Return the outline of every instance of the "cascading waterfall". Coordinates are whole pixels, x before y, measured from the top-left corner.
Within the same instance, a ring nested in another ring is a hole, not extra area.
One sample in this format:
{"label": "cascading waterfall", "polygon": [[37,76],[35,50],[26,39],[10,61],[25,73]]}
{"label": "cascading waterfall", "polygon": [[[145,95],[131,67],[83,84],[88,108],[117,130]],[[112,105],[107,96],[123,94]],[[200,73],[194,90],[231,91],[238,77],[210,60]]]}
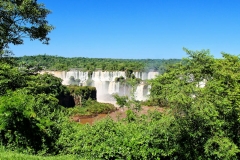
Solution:
{"label": "cascading waterfall", "polygon": [[120,85],[119,87],[120,83],[118,82],[112,81],[109,83],[108,92],[110,94],[119,93],[119,91]]}
{"label": "cascading waterfall", "polygon": [[[119,82],[115,82],[115,78],[123,76],[122,77],[126,78],[125,72],[123,71],[96,71],[91,74],[93,75],[89,75],[88,72],[79,71],[75,70],[70,70],[72,71],[43,71],[39,73],[42,73],[47,72],[53,75],[62,79],[62,83],[65,85],[69,85],[70,83],[70,77],[74,77],[75,80],[80,80],[79,85],[83,85],[83,86],[87,85],[87,81],[90,80],[91,82],[90,86],[96,87],[97,91],[97,100],[100,101],[114,101],[114,100],[111,95],[115,93],[119,94],[120,95],[129,95],[130,90],[129,89],[126,84],[120,84]],[[136,87],[135,96],[136,100],[146,100],[149,93],[149,87],[141,83]],[[157,72],[133,72],[136,78],[139,78],[143,80],[146,80],[155,78],[159,73]]]}
{"label": "cascading waterfall", "polygon": [[147,79],[153,79],[158,75],[160,74],[157,72],[148,72]]}
{"label": "cascading waterfall", "polygon": [[141,84],[137,86],[136,90],[134,96],[135,94],[135,99],[138,100],[145,100],[143,93],[143,91],[144,85],[141,85]]}

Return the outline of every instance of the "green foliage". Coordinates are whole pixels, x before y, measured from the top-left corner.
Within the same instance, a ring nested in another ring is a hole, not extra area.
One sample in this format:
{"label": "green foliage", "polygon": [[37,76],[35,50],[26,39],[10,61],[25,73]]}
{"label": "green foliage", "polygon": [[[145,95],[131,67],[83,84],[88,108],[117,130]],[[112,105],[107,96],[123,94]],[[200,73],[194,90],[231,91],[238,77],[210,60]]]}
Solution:
{"label": "green foliage", "polygon": [[[142,106],[158,106],[160,105],[153,99],[148,99],[145,101],[141,102]],[[162,107],[164,106],[159,106],[161,107]]]}
{"label": "green foliage", "polygon": [[0,24],[0,31],[1,29],[0,35],[1,39],[0,44],[0,55],[2,55],[4,49],[8,48],[9,43],[10,44],[19,45],[19,44],[23,44],[23,38],[28,37],[32,40],[38,39],[39,40],[45,44],[49,44],[48,43],[50,39],[47,36],[49,32],[53,29],[53,26],[49,25],[46,19],[46,17],[50,12],[51,11],[47,10],[43,4],[38,4],[37,1],[33,0],[4,0],[0,2],[0,15],[1,19]]}
{"label": "green foliage", "polygon": [[81,106],[85,104],[87,100],[92,99],[92,100],[96,100],[97,98],[96,96],[97,92],[95,87],[87,86],[68,86],[67,88],[69,89],[70,93],[74,98],[75,103],[76,107],[77,105]]}
{"label": "green foliage", "polygon": [[125,79],[123,76],[119,76],[121,77],[116,77],[115,80],[115,82],[120,82],[120,84],[124,84],[126,80]]}
{"label": "green foliage", "polygon": [[23,63],[34,66],[40,66],[45,69],[50,70],[64,70],[66,71],[71,69],[75,69],[85,71],[89,71],[90,76],[92,71],[100,70],[107,71],[122,71],[129,72],[138,71],[148,72],[149,71],[158,71],[162,74],[167,69],[168,65],[173,64],[180,61],[179,59],[171,59],[167,60],[163,59],[135,59],[137,60],[129,59],[119,59],[97,58],[90,58],[80,57],[68,58],[56,56],[44,55],[38,55],[36,56],[25,56],[16,58],[17,61],[19,65]]}
{"label": "green foliage", "polygon": [[126,72],[126,77],[128,78],[132,78],[133,74],[133,70],[132,69],[128,69],[124,72]]}
{"label": "green foliage", "polygon": [[[65,115],[109,113],[114,110],[114,106],[110,104],[103,104],[89,98],[96,97],[96,88],[72,86],[68,88],[62,86],[60,79],[47,74],[39,75],[35,71],[22,67],[18,68],[1,58],[0,79],[0,143],[7,149],[28,153],[49,154],[70,154],[89,159],[240,159],[240,138],[239,134],[240,128],[240,57],[222,53],[223,59],[213,59],[208,50],[196,51],[185,50],[189,56],[178,64],[163,68],[164,72],[155,79],[149,81],[151,88],[150,102],[167,108],[164,113],[151,112],[147,115],[138,115],[141,108],[141,102],[135,100],[134,94],[136,86],[139,82],[132,74],[135,70],[134,65],[141,69],[141,64],[131,62],[128,67],[122,62],[120,66],[111,64],[111,60],[102,67],[107,70],[109,65],[111,69],[119,68],[127,71],[127,80],[122,77],[116,78],[117,82],[130,86],[132,90],[130,97],[114,95],[118,104],[122,107],[126,106],[129,108],[124,119],[117,122],[109,118],[95,123],[91,126],[71,122]],[[65,109],[58,105],[61,95],[79,95],[84,101],[81,107]],[[98,61],[91,62],[84,58],[80,59],[87,62],[84,67],[92,71],[102,66]],[[44,58],[44,63],[48,64],[51,56],[35,56],[34,58]],[[66,59],[60,57],[61,61]]]}
{"label": "green foliage", "polygon": [[122,107],[127,106],[128,98],[128,96],[119,96],[118,94],[114,94],[113,96],[115,99],[120,108],[124,108]]}
{"label": "green foliage", "polygon": [[61,136],[58,142],[62,147],[62,154],[76,154],[82,157],[86,157],[88,159],[156,159],[165,158],[170,159],[172,154],[175,152],[176,148],[175,140],[173,135],[176,133],[176,129],[174,126],[174,118],[169,116],[159,116],[152,114],[144,118],[135,116],[135,119],[134,123],[125,121],[119,122],[115,122],[109,118],[103,120],[96,123],[92,126],[88,125],[78,125],[71,123],[69,128],[69,124],[66,124],[66,128],[62,131]]}
{"label": "green foliage", "polygon": [[220,137],[216,136],[209,139],[206,143],[204,147],[205,151],[205,152],[209,158],[214,159],[230,159],[228,158],[234,159],[238,159],[236,153],[239,153],[239,149],[238,148],[229,138],[225,137]]}
{"label": "green foliage", "polygon": [[26,74],[19,72],[18,68],[15,67],[5,62],[1,62],[0,60],[0,88],[1,88],[0,92],[0,96],[5,94],[7,90],[17,90],[15,89],[20,88],[26,86]]}
{"label": "green foliage", "polygon": [[52,76],[47,74],[42,75],[30,72],[24,69],[16,67],[12,64],[8,63],[5,61],[1,61],[0,76],[0,84],[1,88],[0,101],[0,138],[1,144],[12,150],[17,150],[21,152],[45,154],[54,153],[58,152],[55,143],[61,128],[59,124],[63,121],[64,113],[64,109],[58,105],[59,102],[57,98],[61,95],[69,92],[61,83],[61,79]]}
{"label": "green foliage", "polygon": [[88,108],[87,111],[91,113],[108,113],[114,111],[115,109],[114,105],[109,103],[102,103],[92,100],[88,100],[87,102],[86,100],[86,105],[84,107]]}
{"label": "green foliage", "polygon": [[68,109],[69,115],[73,116],[74,115],[93,115],[103,113],[107,114],[108,113],[115,111],[116,109],[114,105],[109,103],[101,103],[94,100],[88,99],[84,104],[84,105],[80,107],[78,106],[71,108]]}
{"label": "green foliage", "polygon": [[58,125],[61,121],[60,117],[62,114],[61,109],[58,105],[58,100],[52,96],[44,94],[40,94],[36,97],[29,95],[27,90],[22,89],[13,92],[9,92],[5,95],[0,97],[0,137],[1,143],[8,148],[12,149],[16,149],[22,151],[26,151],[30,153],[36,153],[40,151],[47,153],[52,152],[56,149],[54,143],[57,139],[59,130]]}
{"label": "green foliage", "polygon": [[239,154],[240,140],[239,136],[240,124],[240,104],[239,106],[240,98],[240,64],[239,57],[223,53],[223,59],[215,59],[210,55],[208,50],[196,51],[196,52],[185,49],[189,56],[180,63],[168,69],[166,73],[160,75],[155,79],[150,81],[151,87],[151,98],[158,101],[158,105],[164,105],[170,107],[180,130],[177,141],[179,148],[177,157],[181,159],[235,159],[239,159]]}
{"label": "green foliage", "polygon": [[45,74],[40,74],[32,75],[28,77],[27,86],[26,88],[33,94],[41,94],[39,93],[52,94],[56,96],[54,97],[57,97],[61,95],[64,95],[69,93],[68,89],[66,87],[62,85],[62,81],[61,79],[54,76],[50,74],[44,73]]}
{"label": "green foliage", "polygon": [[[70,160],[74,160],[78,159],[78,157],[73,155],[52,156],[48,156],[32,155],[19,153],[15,151],[10,151],[0,150],[0,159],[3,160],[67,160],[65,159]],[[85,158],[80,158],[83,159]]]}
{"label": "green foliage", "polygon": [[136,86],[140,83],[140,79],[136,78],[135,77],[132,73],[129,73],[129,75],[128,76],[132,77],[125,80],[121,77],[115,79],[115,81],[122,81],[119,83],[127,84],[131,89],[131,91],[130,96],[119,96],[118,94],[114,94],[113,96],[115,99],[120,108],[123,108],[125,105],[129,109],[133,111],[139,112],[141,109],[141,102],[135,99]]}
{"label": "green foliage", "polygon": [[142,107],[142,106],[141,102],[135,99],[130,99],[127,104],[127,107],[133,111],[137,112],[141,111]]}
{"label": "green foliage", "polygon": [[33,94],[45,93],[48,94],[54,94],[56,97],[62,94],[66,94],[69,92],[68,91],[65,86],[62,85],[62,80],[49,74],[37,74],[36,71],[33,75],[32,71],[27,70],[20,68],[14,66],[5,62],[0,62],[0,86],[1,88],[0,95],[4,95],[5,94],[7,90],[17,90],[15,89],[26,87],[32,95]]}
{"label": "green foliage", "polygon": [[130,109],[126,111],[126,118],[128,122],[132,122],[136,121],[136,113],[132,111],[134,110],[130,110]]}

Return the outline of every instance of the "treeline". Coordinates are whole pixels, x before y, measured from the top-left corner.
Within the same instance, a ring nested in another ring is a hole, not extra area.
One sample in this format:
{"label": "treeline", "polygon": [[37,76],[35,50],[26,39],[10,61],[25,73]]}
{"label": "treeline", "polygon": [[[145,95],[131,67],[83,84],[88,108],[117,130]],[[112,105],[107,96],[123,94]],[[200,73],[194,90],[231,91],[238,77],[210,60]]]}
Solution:
{"label": "treeline", "polygon": [[20,57],[16,57],[16,59],[19,65],[33,67],[37,67],[42,68],[48,70],[63,70],[78,69],[84,71],[93,71],[97,70],[110,71],[123,71],[127,70],[140,71],[158,71],[161,73],[165,72],[166,67],[172,64],[176,63],[180,61],[179,59],[121,59],[99,58],[92,58],[78,57],[70,58],[55,56],[48,55],[44,54],[46,55],[26,56]]}

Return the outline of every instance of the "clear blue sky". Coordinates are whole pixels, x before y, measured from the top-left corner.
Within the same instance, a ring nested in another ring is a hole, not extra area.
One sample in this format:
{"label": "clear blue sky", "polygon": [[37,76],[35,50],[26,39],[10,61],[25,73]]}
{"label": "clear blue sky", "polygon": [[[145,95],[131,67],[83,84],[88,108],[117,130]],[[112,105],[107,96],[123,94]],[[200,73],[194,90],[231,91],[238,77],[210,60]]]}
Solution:
{"label": "clear blue sky", "polygon": [[186,56],[182,49],[184,47],[193,50],[210,49],[211,53],[217,58],[221,56],[222,51],[236,55],[240,54],[240,0],[38,0],[38,2],[46,4],[44,5],[53,12],[47,18],[50,24],[54,25],[56,28],[50,33],[49,37],[51,38],[50,45],[44,45],[37,41],[32,41],[26,40],[24,45],[10,47],[16,56],[45,54],[69,57],[111,58],[122,58],[141,59],[145,58],[158,59],[181,58]]}

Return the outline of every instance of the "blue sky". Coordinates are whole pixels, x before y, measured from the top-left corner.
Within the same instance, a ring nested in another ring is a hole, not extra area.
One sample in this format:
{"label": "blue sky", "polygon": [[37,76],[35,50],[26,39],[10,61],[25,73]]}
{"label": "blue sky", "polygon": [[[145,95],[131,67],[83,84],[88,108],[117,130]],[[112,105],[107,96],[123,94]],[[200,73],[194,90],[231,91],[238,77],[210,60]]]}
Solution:
{"label": "blue sky", "polygon": [[240,0],[38,0],[39,3],[44,3],[46,7],[53,12],[48,17],[48,22],[56,27],[49,35],[51,40],[49,45],[44,45],[37,41],[30,41],[26,39],[24,45],[15,46],[11,46],[11,50],[14,52],[15,56],[32,55],[44,54],[68,57],[110,58],[144,59],[142,58],[160,59],[179,58],[186,57],[185,52],[181,48],[185,47],[192,50],[210,49],[212,55],[218,58],[221,57],[221,51],[236,55],[240,54]]}

